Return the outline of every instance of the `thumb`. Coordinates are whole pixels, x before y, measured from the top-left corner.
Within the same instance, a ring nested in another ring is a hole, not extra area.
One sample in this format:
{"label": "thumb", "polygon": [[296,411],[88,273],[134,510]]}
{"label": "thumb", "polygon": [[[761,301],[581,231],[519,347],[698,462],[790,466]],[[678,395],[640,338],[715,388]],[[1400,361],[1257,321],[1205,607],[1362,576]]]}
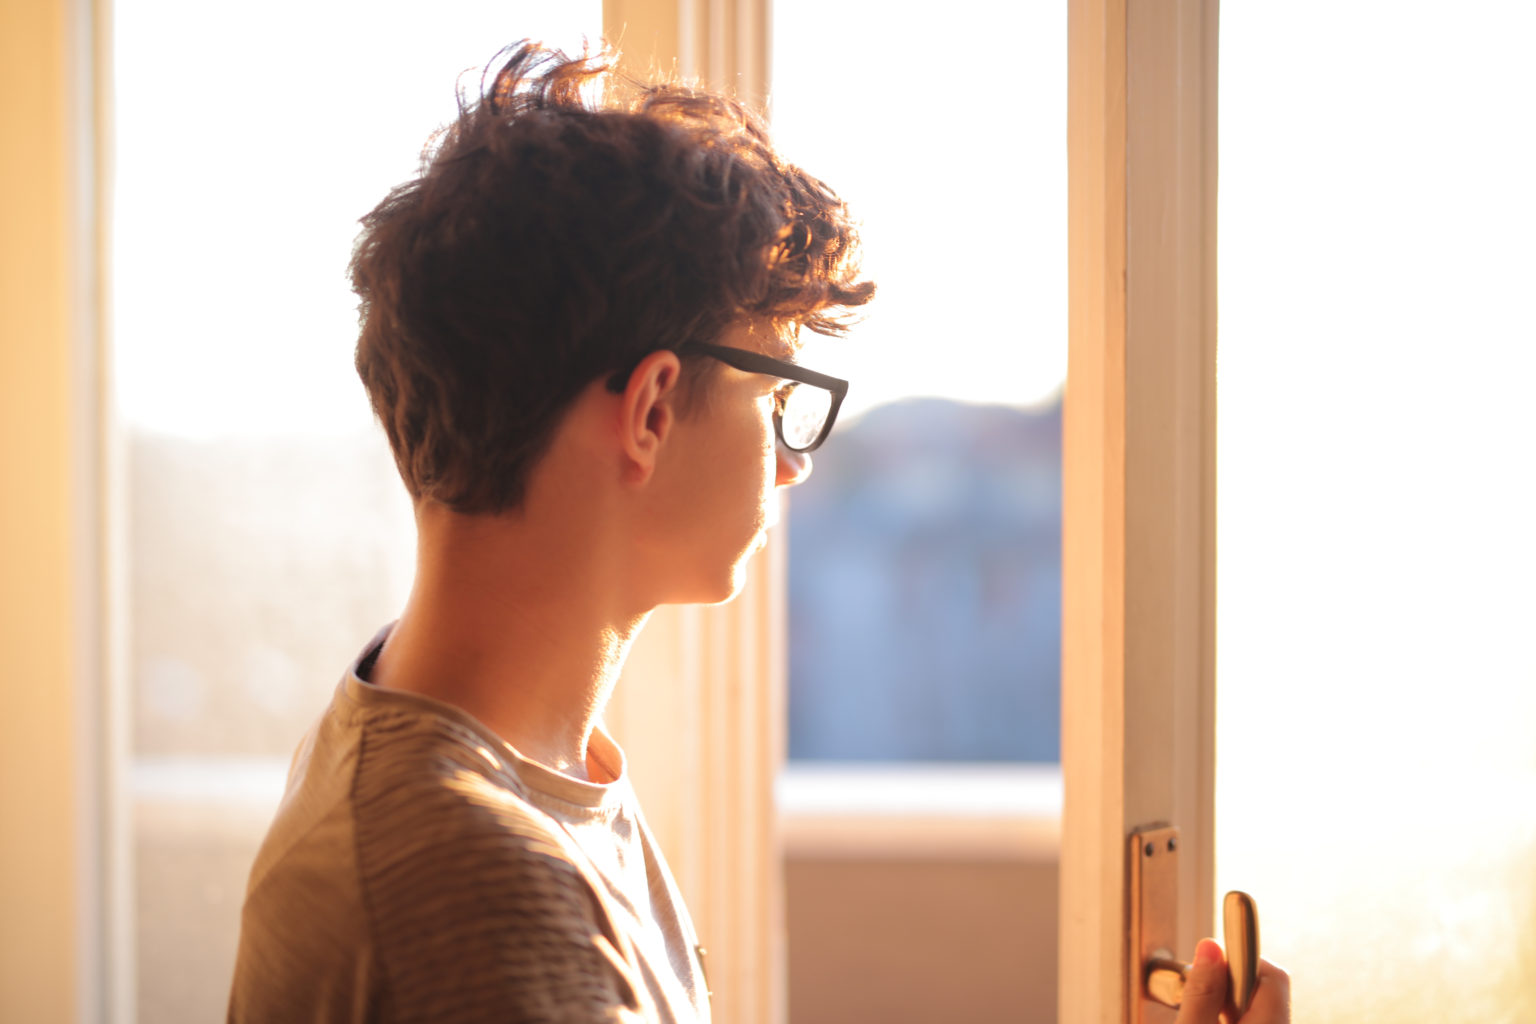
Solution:
{"label": "thumb", "polygon": [[1176,1024],[1217,1024],[1227,999],[1228,975],[1224,955],[1219,945],[1211,939],[1204,939],[1197,945],[1193,963],[1187,976]]}

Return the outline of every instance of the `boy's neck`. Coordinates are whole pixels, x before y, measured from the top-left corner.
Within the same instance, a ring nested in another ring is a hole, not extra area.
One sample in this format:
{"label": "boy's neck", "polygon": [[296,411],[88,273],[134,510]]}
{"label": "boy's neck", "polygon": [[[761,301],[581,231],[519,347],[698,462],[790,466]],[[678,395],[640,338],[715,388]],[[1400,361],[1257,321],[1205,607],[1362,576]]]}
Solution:
{"label": "boy's neck", "polygon": [[460,517],[439,507],[419,511],[418,567],[411,597],[375,662],[372,678],[375,685],[423,694],[466,710],[525,756],[569,776],[588,780],[588,745],[633,641],[649,610],[625,608],[612,583],[619,575],[601,541],[574,521],[551,528],[515,517]]}

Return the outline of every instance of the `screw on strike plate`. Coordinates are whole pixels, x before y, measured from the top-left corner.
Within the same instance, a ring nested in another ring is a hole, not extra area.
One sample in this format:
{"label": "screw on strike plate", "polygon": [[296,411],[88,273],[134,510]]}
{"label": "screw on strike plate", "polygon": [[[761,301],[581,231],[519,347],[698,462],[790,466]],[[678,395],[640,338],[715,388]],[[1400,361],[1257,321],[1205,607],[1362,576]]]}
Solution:
{"label": "screw on strike plate", "polygon": [[[1143,850],[1145,856],[1153,856],[1156,851],[1155,844],[1149,841],[1144,845]],[[1170,852],[1174,852],[1177,848],[1177,843],[1176,838],[1170,837],[1166,843],[1166,849]]]}

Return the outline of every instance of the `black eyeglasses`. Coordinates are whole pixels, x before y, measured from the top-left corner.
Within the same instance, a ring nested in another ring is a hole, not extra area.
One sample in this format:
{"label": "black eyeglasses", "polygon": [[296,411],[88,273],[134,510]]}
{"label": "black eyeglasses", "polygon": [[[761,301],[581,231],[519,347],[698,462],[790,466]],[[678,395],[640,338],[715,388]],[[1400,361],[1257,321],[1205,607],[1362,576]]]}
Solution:
{"label": "black eyeglasses", "polygon": [[[829,434],[849,386],[849,381],[803,368],[792,362],[737,348],[701,342],[690,342],[679,348],[680,354],[692,351],[709,356],[742,371],[778,377],[788,383],[775,393],[775,428],[779,441],[794,452],[811,452],[820,446]],[[615,372],[607,381],[607,387],[616,394],[623,391],[631,372]]]}
{"label": "black eyeglasses", "polygon": [[778,377],[788,383],[775,393],[775,428],[780,442],[794,452],[811,452],[820,446],[829,434],[849,386],[848,381],[804,368],[792,362],[741,349],[695,341],[685,346],[683,351],[697,351],[742,371]]}

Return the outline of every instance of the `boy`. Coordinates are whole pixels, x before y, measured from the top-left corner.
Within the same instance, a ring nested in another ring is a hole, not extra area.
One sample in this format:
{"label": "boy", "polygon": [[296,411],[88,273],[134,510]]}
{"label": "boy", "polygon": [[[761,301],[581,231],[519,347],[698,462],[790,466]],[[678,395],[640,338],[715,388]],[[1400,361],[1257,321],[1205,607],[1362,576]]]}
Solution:
{"label": "boy", "polygon": [[759,121],[734,101],[678,86],[641,87],[615,80],[609,55],[574,59],[527,44],[516,47],[444,134],[418,178],[395,189],[364,221],[351,272],[362,306],[356,364],[414,502],[418,531],[417,575],[404,611],[363,650],[294,760],[286,796],[251,873],[230,1008],[231,1021],[708,1021],[707,995],[692,925],[626,778],[623,754],[597,725],[631,641],[657,605],[727,600],[741,588],[746,562],[764,540],[778,488],[804,480],[848,385],[794,364],[800,327],[835,335],[874,289],[857,275],[855,233],[836,194],[775,154]]}

